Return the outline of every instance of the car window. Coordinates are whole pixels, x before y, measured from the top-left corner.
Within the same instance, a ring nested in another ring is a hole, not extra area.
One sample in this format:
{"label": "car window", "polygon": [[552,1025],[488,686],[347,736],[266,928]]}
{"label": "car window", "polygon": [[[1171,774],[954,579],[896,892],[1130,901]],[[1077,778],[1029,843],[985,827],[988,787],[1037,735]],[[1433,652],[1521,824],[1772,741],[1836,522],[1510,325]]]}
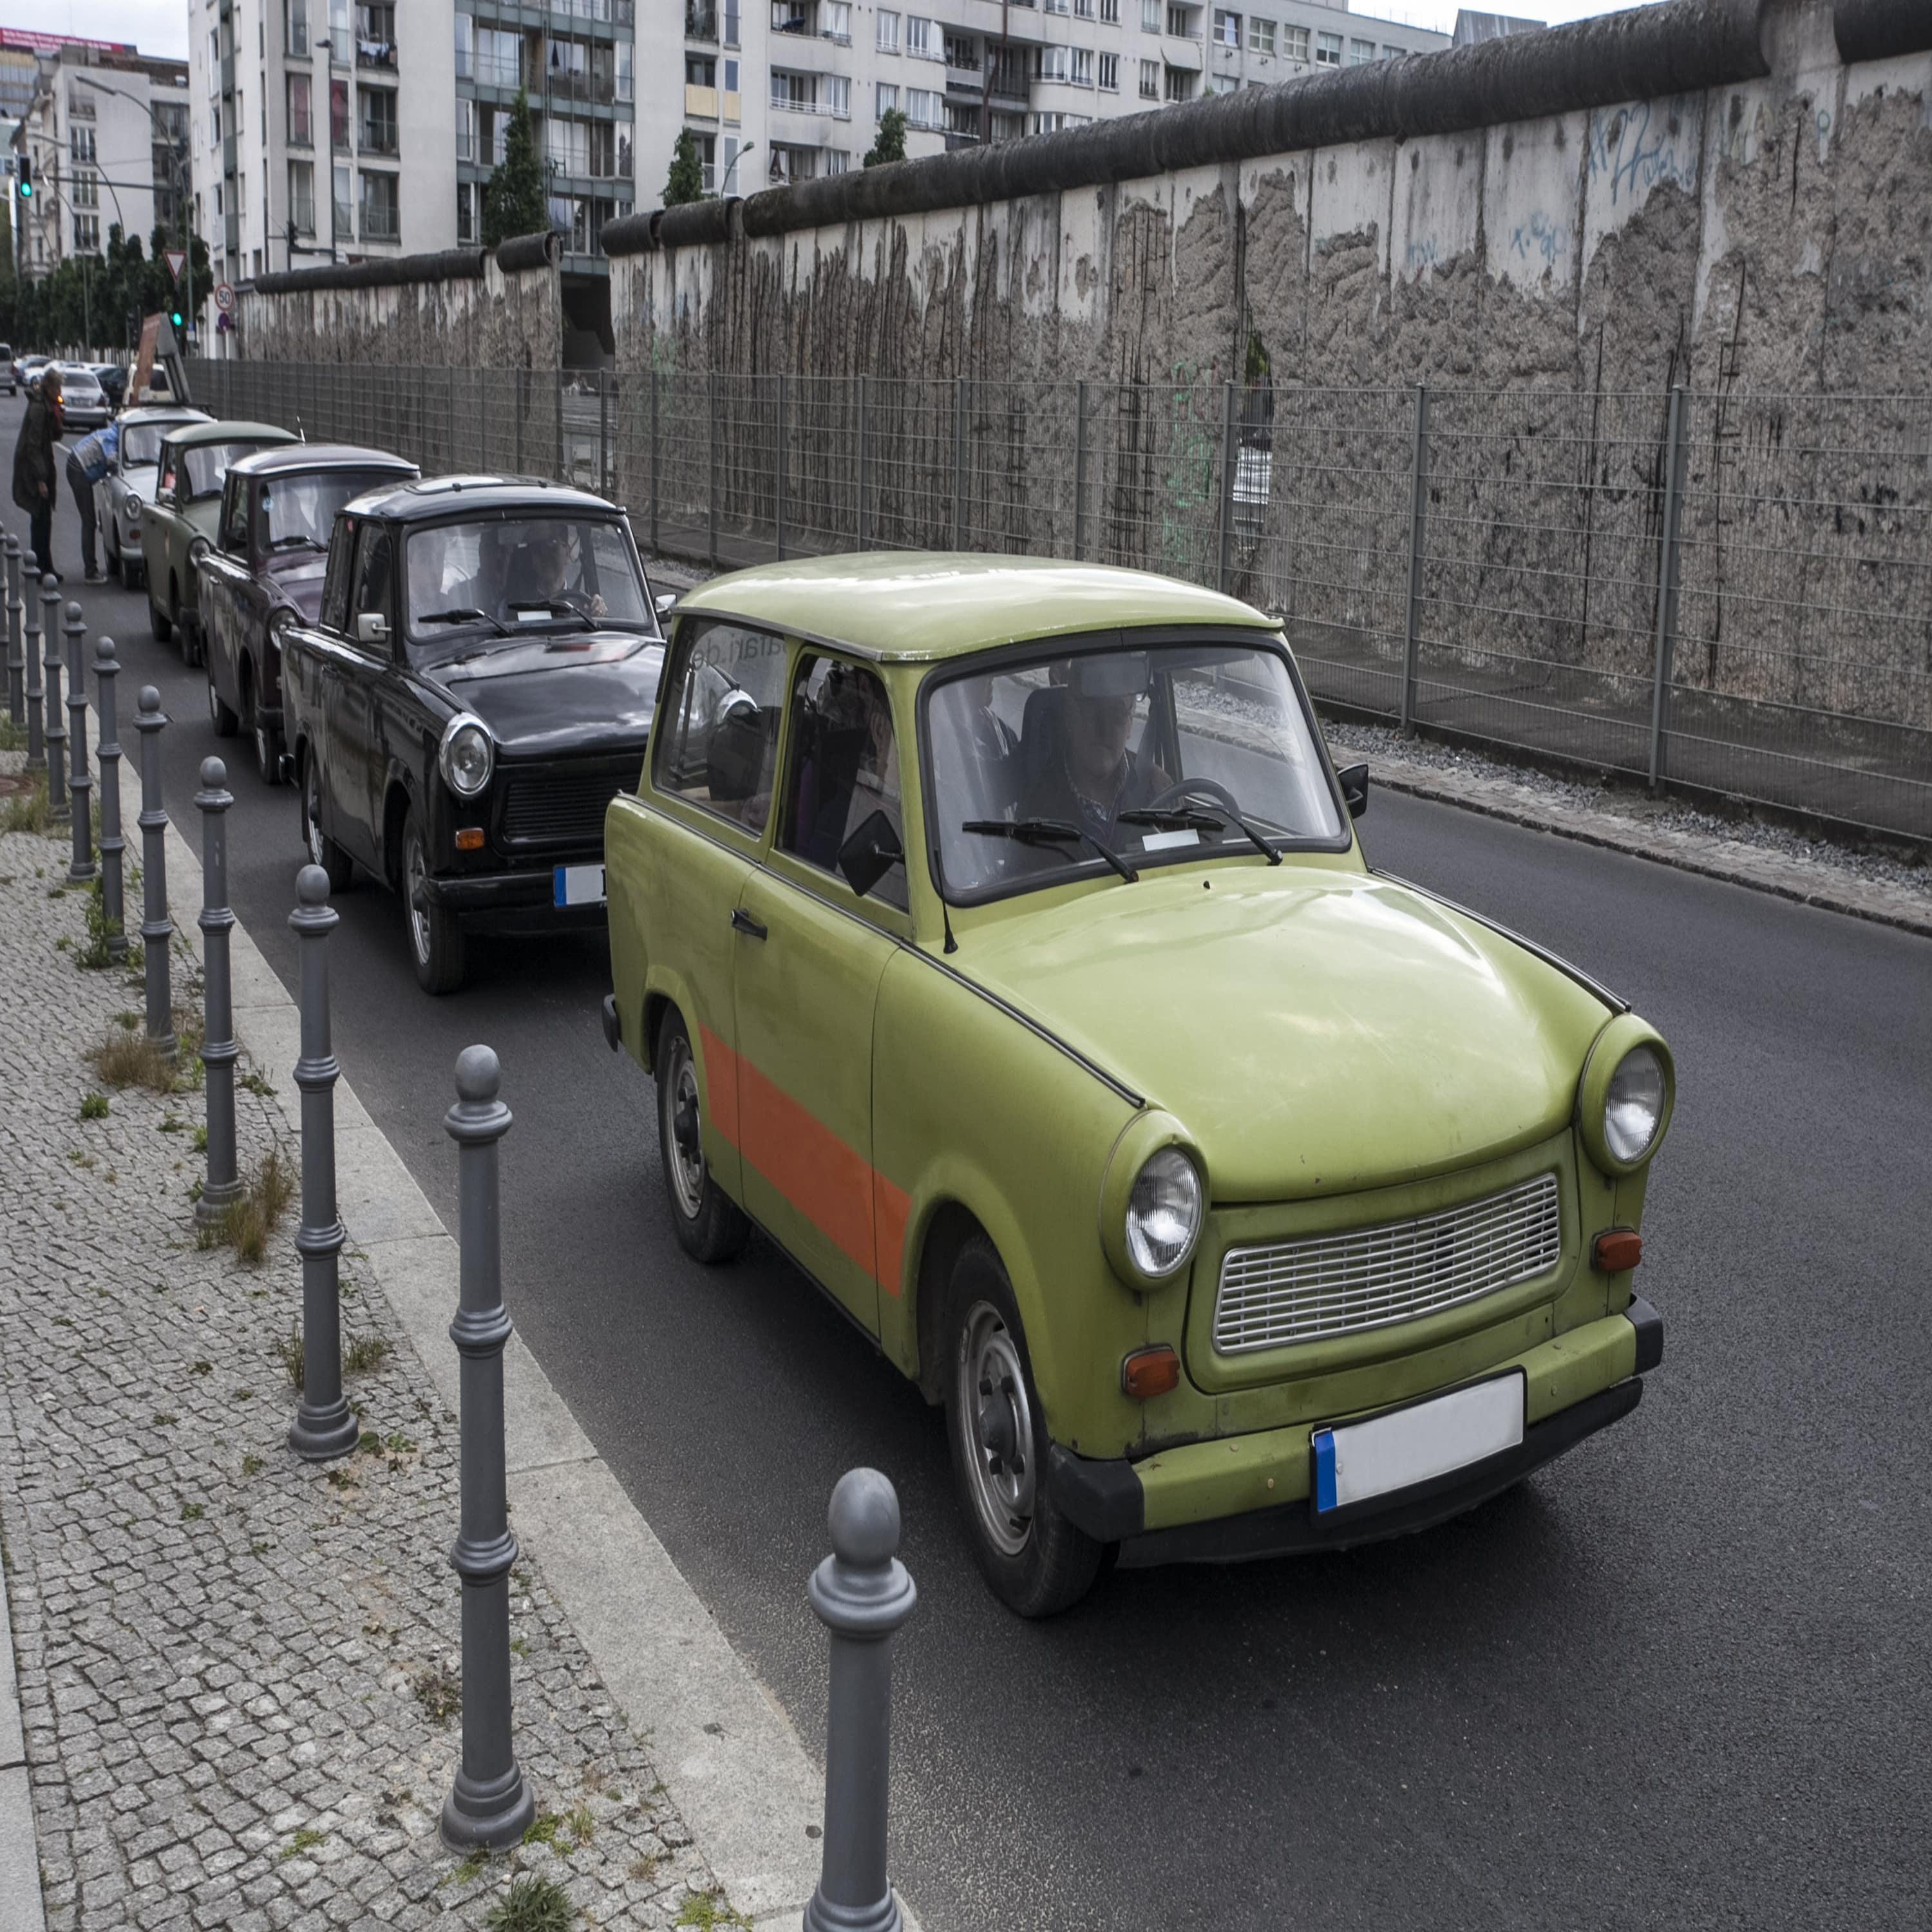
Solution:
{"label": "car window", "polygon": [[[903,825],[898,754],[890,700],[879,676],[868,669],[814,652],[802,658],[794,689],[779,841],[782,849],[828,872],[836,872],[838,851],[847,839],[875,813],[882,812],[903,845]],[[872,890],[872,896],[902,910],[908,906],[905,868],[902,860],[896,863]]]}
{"label": "car window", "polygon": [[248,538],[247,487],[242,478],[230,476],[225,483],[226,496],[220,526],[220,548],[232,554],[245,556],[248,548]]}
{"label": "car window", "polygon": [[786,646],[778,635],[728,622],[688,620],[679,630],[673,669],[665,686],[652,775],[657,789],[700,805],[754,833],[762,832],[769,816],[775,754],[784,700]]}
{"label": "car window", "polygon": [[465,647],[476,631],[538,630],[547,626],[573,629],[608,624],[657,634],[656,619],[632,545],[616,520],[550,514],[431,525],[412,532],[407,540],[408,629],[412,644],[441,651]]}
{"label": "car window", "polygon": [[331,541],[320,615],[322,624],[338,632],[345,630],[350,562],[356,526],[352,519],[338,518]]}
{"label": "car window", "polygon": [[279,474],[264,482],[260,497],[267,549],[274,553],[292,550],[326,551],[336,512],[380,482],[398,480],[394,472],[332,470],[306,475]]}
{"label": "car window", "polygon": [[361,528],[356,551],[350,606],[352,618],[368,612],[389,616],[392,604],[392,544],[388,527],[378,523],[365,522]]}
{"label": "car window", "polygon": [[178,460],[178,452],[175,444],[164,442],[160,452],[157,488],[158,492],[171,492],[174,488]]}

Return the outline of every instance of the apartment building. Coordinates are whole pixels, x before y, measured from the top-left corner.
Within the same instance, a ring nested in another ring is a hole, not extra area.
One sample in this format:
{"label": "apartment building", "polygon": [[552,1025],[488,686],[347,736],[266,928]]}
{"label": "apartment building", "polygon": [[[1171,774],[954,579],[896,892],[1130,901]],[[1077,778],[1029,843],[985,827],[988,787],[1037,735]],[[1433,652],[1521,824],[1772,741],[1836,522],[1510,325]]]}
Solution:
{"label": "apartment building", "polygon": [[1221,8],[1186,0],[922,0],[872,7],[841,0],[684,0],[683,74],[656,70],[641,82],[638,99],[638,175],[643,206],[658,198],[680,129],[692,132],[711,192],[740,194],[860,166],[882,114],[896,107],[908,117],[909,157],[1076,126],[1093,119],[1449,45],[1449,37],[1362,15],[1323,0],[1261,0],[1255,8]]}
{"label": "apartment building", "polygon": [[70,256],[101,255],[113,226],[147,244],[157,224],[176,229],[188,177],[189,98],[186,64],[141,56],[132,45],[82,40],[0,31],[0,52],[10,64],[6,74],[16,100],[26,77],[18,57],[31,59],[32,79],[12,128],[10,169],[16,175],[22,158],[31,162],[34,194],[28,201],[13,200],[16,270],[37,280]]}

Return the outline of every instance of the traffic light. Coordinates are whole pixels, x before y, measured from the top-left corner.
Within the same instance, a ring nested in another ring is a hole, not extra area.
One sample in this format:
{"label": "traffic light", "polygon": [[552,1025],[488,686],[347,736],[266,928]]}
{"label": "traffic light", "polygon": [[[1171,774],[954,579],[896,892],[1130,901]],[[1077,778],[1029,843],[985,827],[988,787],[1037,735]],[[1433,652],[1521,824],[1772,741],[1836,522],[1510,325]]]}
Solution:
{"label": "traffic light", "polygon": [[18,161],[17,190],[20,198],[23,200],[30,200],[33,195],[32,164],[31,159],[23,154]]}
{"label": "traffic light", "polygon": [[170,318],[172,327],[178,331],[182,329],[184,325],[184,316],[181,308],[178,305],[171,309]]}

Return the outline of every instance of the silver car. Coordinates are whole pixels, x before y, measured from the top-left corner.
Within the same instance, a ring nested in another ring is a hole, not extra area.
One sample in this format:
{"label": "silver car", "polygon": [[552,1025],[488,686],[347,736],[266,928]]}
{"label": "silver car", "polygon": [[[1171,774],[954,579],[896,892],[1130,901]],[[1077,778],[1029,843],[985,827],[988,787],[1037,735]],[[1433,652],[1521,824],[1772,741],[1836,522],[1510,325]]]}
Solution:
{"label": "silver car", "polygon": [[206,411],[176,405],[132,406],[118,418],[118,450],[106,476],[96,486],[97,515],[105,538],[106,565],[130,590],[142,584],[142,508],[154,496],[160,444],[168,429],[176,424],[210,420]]}
{"label": "silver car", "polygon": [[93,369],[86,364],[68,363],[58,364],[62,386],[63,422],[67,428],[89,431],[104,427],[112,413],[108,400]]}

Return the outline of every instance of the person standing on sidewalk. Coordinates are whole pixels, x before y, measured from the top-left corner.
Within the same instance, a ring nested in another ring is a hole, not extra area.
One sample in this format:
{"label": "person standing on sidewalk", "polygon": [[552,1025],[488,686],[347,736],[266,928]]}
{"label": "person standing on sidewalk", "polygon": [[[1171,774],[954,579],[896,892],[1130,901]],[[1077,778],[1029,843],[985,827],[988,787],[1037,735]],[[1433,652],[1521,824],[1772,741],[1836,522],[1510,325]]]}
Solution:
{"label": "person standing on sidewalk", "polygon": [[50,364],[40,377],[38,393],[28,404],[16,446],[13,491],[15,504],[28,514],[30,522],[29,544],[34,570],[38,575],[53,573],[50,550],[52,523],[58,479],[54,459],[54,445],[62,436],[62,391],[58,370]]}
{"label": "person standing on sidewalk", "polygon": [[97,563],[95,488],[111,469],[118,448],[118,426],[111,419],[103,428],[83,439],[68,452],[65,471],[80,516],[84,572],[86,582],[94,584],[106,580]]}

